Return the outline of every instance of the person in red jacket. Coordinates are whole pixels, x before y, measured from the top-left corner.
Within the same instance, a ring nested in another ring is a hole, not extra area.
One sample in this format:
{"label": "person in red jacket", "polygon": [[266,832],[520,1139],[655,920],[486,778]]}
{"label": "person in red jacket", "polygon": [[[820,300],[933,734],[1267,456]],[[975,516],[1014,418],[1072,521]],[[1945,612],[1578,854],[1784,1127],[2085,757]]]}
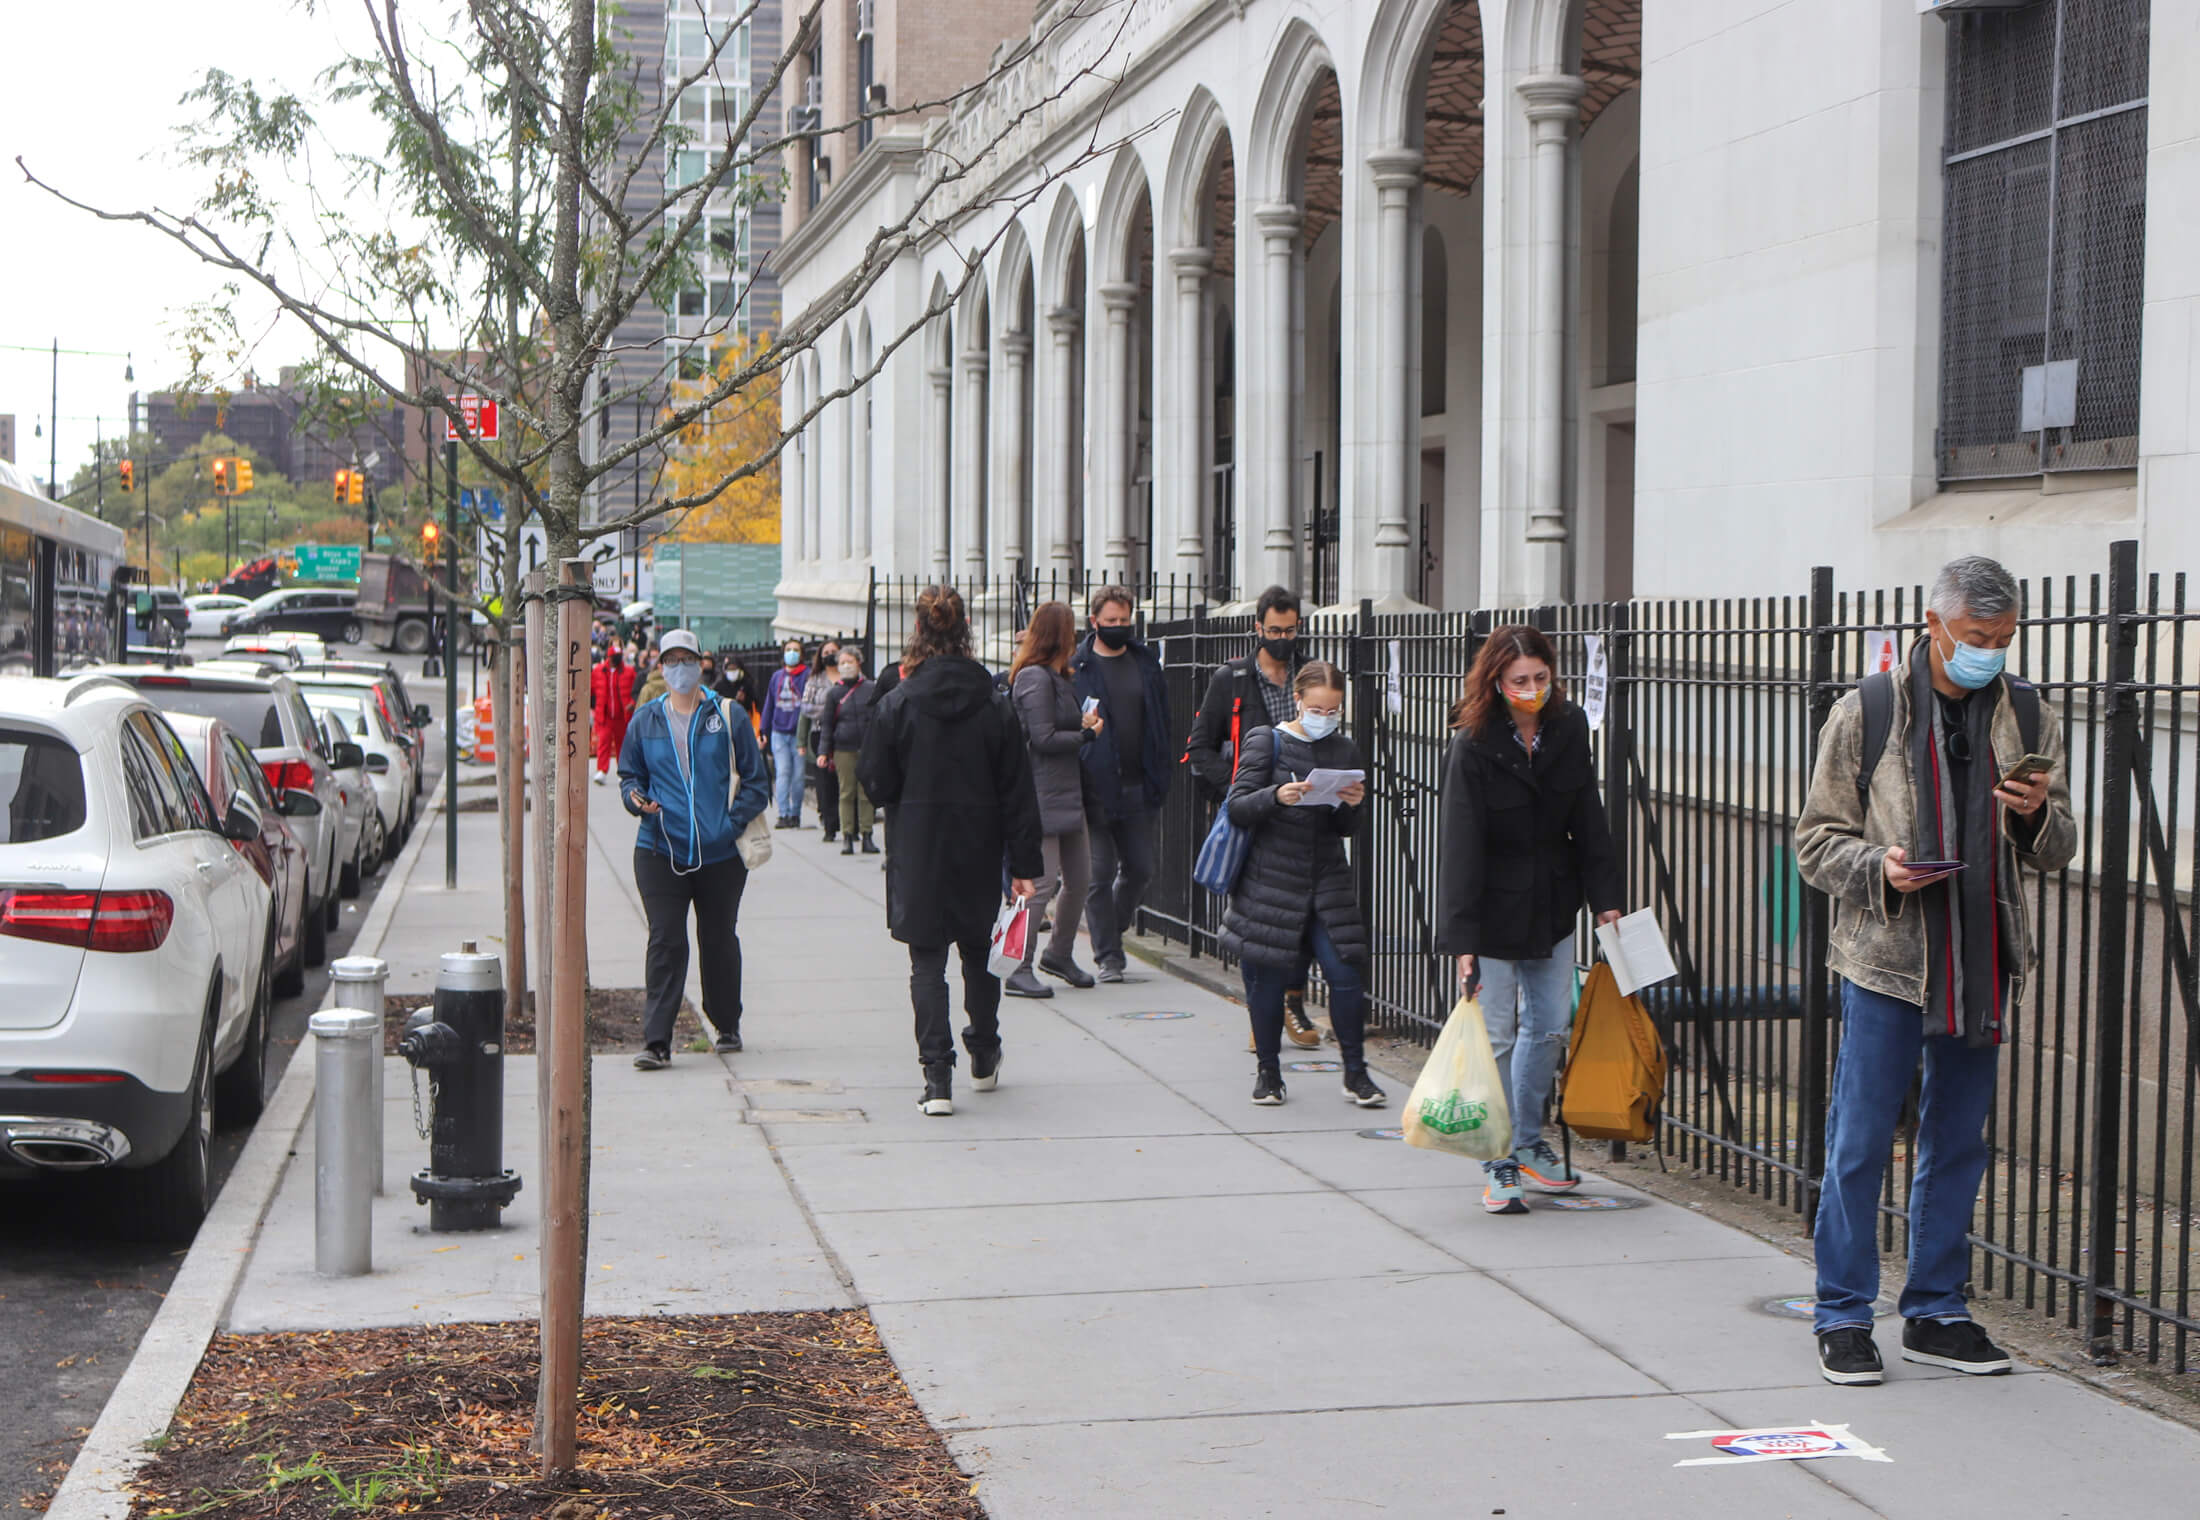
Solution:
{"label": "person in red jacket", "polygon": [[617,762],[628,722],[634,710],[632,681],[622,650],[614,644],[605,657],[594,666],[591,675],[591,700],[596,741],[596,785],[606,785],[608,771]]}

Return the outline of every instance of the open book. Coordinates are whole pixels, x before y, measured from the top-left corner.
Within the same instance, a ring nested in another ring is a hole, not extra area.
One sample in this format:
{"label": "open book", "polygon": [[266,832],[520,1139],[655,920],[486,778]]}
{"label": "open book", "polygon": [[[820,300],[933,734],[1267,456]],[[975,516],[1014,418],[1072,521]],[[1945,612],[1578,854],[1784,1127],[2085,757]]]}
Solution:
{"label": "open book", "polygon": [[1646,908],[1596,928],[1596,936],[1623,995],[1633,995],[1639,988],[1672,978],[1679,973],[1653,912]]}

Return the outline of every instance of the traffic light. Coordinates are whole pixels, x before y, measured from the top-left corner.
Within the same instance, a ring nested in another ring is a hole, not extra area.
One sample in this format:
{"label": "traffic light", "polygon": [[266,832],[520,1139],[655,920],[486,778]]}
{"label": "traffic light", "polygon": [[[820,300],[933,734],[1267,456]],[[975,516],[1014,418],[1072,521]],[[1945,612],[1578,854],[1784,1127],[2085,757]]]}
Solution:
{"label": "traffic light", "polygon": [[340,506],[346,504],[349,473],[349,469],[338,469],[333,473],[332,500],[335,505]]}
{"label": "traffic light", "polygon": [[252,462],[248,459],[240,458],[235,461],[235,490],[239,493],[246,493],[254,490],[254,470]]}
{"label": "traffic light", "polygon": [[348,481],[346,499],[347,504],[355,506],[363,504],[365,497],[365,479],[363,471],[353,469],[348,471]]}
{"label": "traffic light", "polygon": [[134,462],[126,459],[119,462],[119,475],[121,488],[124,494],[130,494],[134,488]]}
{"label": "traffic light", "polygon": [[211,461],[211,468],[214,494],[218,496],[229,494],[231,476],[230,472],[231,462],[228,458],[216,458]]}
{"label": "traffic light", "polygon": [[420,534],[422,558],[430,562],[436,559],[441,541],[441,530],[438,523],[431,519],[423,523]]}

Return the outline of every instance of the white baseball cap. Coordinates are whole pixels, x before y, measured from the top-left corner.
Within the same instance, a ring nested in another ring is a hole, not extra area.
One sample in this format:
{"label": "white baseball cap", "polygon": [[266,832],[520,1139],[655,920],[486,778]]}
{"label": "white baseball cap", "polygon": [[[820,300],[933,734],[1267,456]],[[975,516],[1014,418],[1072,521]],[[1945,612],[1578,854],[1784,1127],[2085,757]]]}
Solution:
{"label": "white baseball cap", "polygon": [[697,635],[691,631],[684,629],[673,629],[659,635],[658,644],[660,655],[675,650],[686,650],[699,656],[701,652]]}

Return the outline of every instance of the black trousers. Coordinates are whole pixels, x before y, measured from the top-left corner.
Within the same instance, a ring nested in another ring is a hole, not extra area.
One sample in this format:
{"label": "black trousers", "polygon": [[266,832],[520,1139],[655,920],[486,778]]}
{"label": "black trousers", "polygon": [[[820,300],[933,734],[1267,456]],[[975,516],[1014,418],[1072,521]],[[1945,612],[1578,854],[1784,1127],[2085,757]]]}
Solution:
{"label": "black trousers", "polygon": [[828,834],[836,833],[840,818],[840,781],[836,770],[831,766],[818,764],[813,760],[809,765],[821,828]]}
{"label": "black trousers", "polygon": [[700,975],[704,1016],[719,1033],[738,1032],[742,1011],[742,961],[736,921],[749,872],[738,855],[685,872],[676,871],[667,855],[637,848],[634,862],[635,878],[649,928],[646,962],[645,1045],[669,1046],[685,986],[689,957],[687,919],[693,907],[701,956]]}
{"label": "black trousers", "polygon": [[946,973],[951,948],[960,954],[967,1024],[963,1033],[965,1047],[974,1051],[998,1051],[1000,1044],[998,1013],[1002,995],[1000,982],[987,967],[991,942],[986,935],[951,946],[910,946],[910,984],[918,1049],[922,1065],[954,1067],[955,1056]]}

